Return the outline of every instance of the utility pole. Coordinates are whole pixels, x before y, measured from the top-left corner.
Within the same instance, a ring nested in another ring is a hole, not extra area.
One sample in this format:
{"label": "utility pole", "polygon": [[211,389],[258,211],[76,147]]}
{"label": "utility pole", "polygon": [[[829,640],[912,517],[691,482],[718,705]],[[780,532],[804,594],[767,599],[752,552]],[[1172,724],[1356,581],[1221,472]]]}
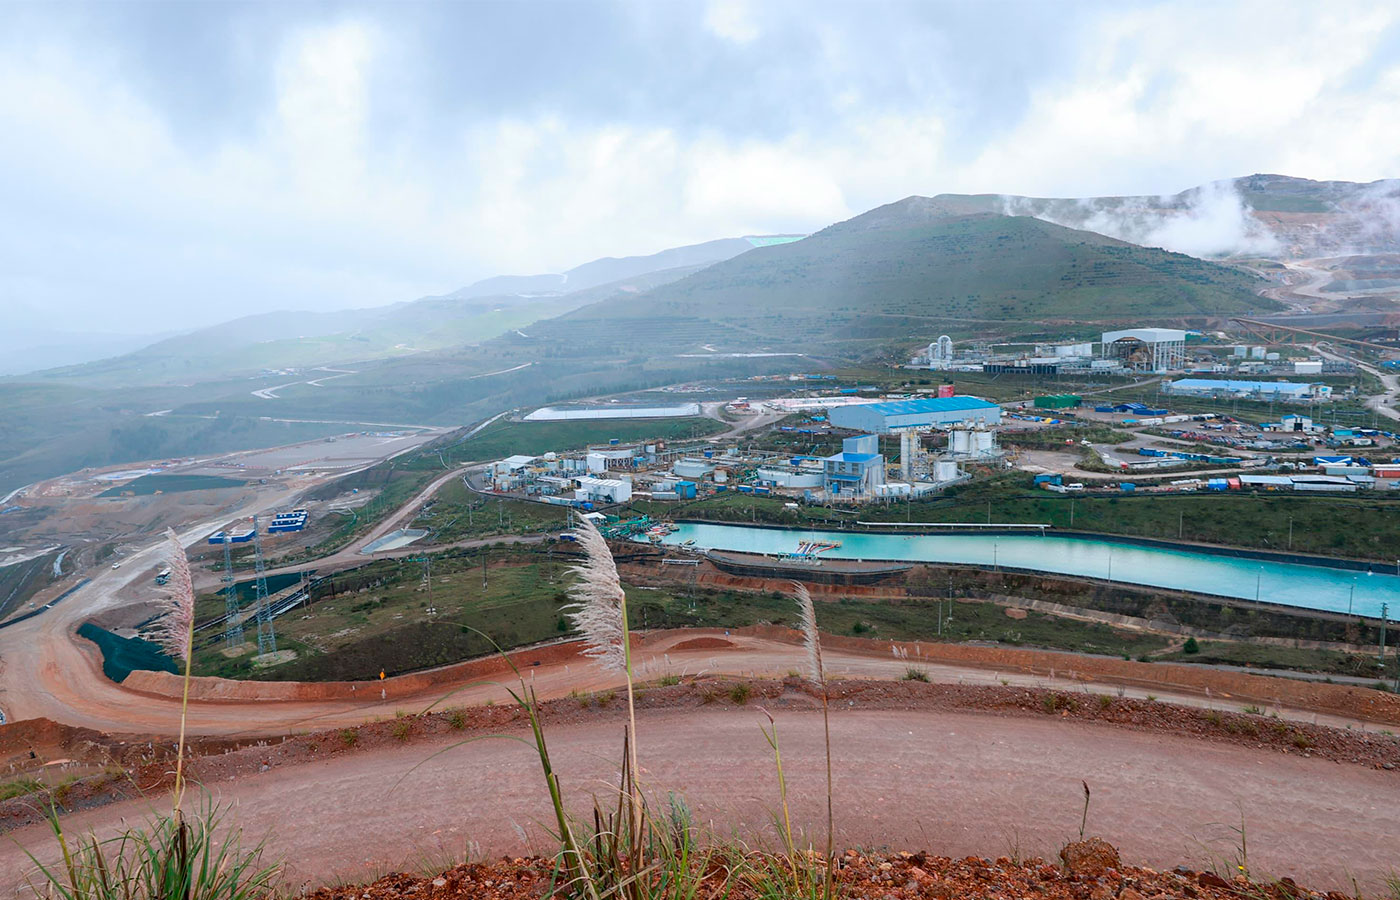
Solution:
{"label": "utility pole", "polygon": [[239,613],[237,593],[231,558],[231,537],[226,529],[223,540],[224,554],[224,571],[222,579],[225,584],[226,616],[224,637],[227,649],[233,650],[243,643],[243,629]]}
{"label": "utility pole", "polygon": [[1290,515],[1289,520],[1288,549],[1291,551],[1293,540],[1293,517]]}
{"label": "utility pole", "polygon": [[483,544],[481,548],[482,560],[482,587],[483,593],[487,588],[488,583],[487,574],[487,559],[489,551],[487,546]]}
{"label": "utility pole", "polygon": [[1179,511],[1179,519],[1178,540],[1182,539],[1184,532],[1184,510]]}
{"label": "utility pole", "polygon": [[1384,667],[1385,655],[1386,628],[1388,617],[1388,604],[1383,602],[1381,608],[1381,622],[1379,652],[1379,661]]}
{"label": "utility pole", "polygon": [[260,539],[258,518],[255,514],[253,518],[253,538],[255,558],[255,606],[258,631],[259,655],[277,652],[276,640],[265,575],[265,568]]}

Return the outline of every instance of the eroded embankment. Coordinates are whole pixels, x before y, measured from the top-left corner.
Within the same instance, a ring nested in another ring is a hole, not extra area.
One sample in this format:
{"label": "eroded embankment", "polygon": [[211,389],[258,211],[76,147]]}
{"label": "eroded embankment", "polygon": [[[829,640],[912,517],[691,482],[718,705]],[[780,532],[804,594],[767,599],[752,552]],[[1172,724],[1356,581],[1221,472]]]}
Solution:
{"label": "eroded embankment", "polygon": [[[1045,650],[932,642],[893,642],[825,634],[822,641],[828,650],[884,658],[896,653],[910,661],[1035,675],[1102,685],[1121,685],[1208,697],[1235,704],[1291,708],[1374,723],[1400,725],[1400,696],[1362,687],[1292,679],[1170,663],[1150,663]],[[422,672],[370,682],[250,682],[204,677],[192,679],[191,699],[197,702],[232,703],[248,702],[364,700],[387,690],[400,699],[423,697],[474,681],[511,676],[510,665],[498,655]],[[791,644],[801,643],[797,631],[777,626],[756,626],[732,629],[676,629],[635,635],[639,652],[679,648],[680,641],[731,634]],[[579,642],[567,642],[512,652],[511,660],[521,671],[582,662]],[[133,672],[121,687],[142,694],[177,700],[181,690],[180,678],[168,673]],[[714,648],[713,653],[721,658],[725,648]]]}

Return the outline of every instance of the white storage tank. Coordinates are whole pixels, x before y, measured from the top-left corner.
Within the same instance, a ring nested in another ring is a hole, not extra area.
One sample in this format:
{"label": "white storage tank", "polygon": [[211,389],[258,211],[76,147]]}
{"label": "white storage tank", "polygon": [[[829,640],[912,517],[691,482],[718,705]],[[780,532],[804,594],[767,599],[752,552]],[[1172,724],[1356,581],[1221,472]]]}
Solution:
{"label": "white storage tank", "polygon": [[941,482],[952,481],[958,477],[958,469],[956,461],[947,459],[941,459],[935,462],[935,480]]}

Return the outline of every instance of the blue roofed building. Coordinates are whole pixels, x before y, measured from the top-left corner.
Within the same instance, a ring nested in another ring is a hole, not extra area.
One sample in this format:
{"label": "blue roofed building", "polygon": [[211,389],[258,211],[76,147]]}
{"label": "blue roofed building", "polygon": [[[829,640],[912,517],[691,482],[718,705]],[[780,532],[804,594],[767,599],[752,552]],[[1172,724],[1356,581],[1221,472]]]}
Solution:
{"label": "blue roofed building", "polygon": [[874,433],[843,439],[843,452],[824,458],[824,489],[830,494],[839,496],[856,497],[868,496],[885,481],[885,458],[879,453],[878,438]]}
{"label": "blue roofed building", "polygon": [[875,434],[885,434],[898,431],[977,423],[996,426],[1001,420],[1001,408],[996,404],[972,396],[956,396],[882,402],[837,407],[830,410],[829,419],[833,426]]}

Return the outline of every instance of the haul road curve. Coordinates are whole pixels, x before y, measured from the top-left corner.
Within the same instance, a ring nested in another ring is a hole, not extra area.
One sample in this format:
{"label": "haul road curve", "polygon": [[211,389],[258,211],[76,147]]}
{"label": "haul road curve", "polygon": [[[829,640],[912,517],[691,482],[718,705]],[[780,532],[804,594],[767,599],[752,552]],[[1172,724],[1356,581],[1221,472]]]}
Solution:
{"label": "haul road curve", "polygon": [[[1290,876],[1308,887],[1352,892],[1352,876],[1366,893],[1378,892],[1400,855],[1400,833],[1393,813],[1400,789],[1395,773],[1171,735],[1130,731],[1068,720],[918,710],[882,711],[837,708],[832,715],[838,845],[927,851],[950,856],[1040,855],[1049,859],[1078,831],[1083,802],[1081,778],[1094,790],[1086,830],[1118,845],[1126,861],[1163,868],[1179,865],[1233,867],[1244,822],[1251,875]],[[304,883],[371,878],[475,845],[477,857],[550,848],[538,824],[551,819],[533,748],[508,740],[475,741],[433,756],[454,741],[448,737],[357,750],[305,765],[262,767],[254,757],[240,769],[212,772],[206,785],[214,800],[230,804],[249,841],[268,835],[268,851],[289,861],[294,880]],[[768,720],[758,708],[738,707],[642,711],[638,744],[644,784],[660,809],[671,791],[686,801],[700,827],[722,837],[777,842],[771,823],[779,802],[771,753],[758,728]],[[621,721],[585,721],[547,726],[551,755],[576,815],[585,813],[595,793],[606,805],[616,783]],[[820,844],[825,811],[822,717],[808,704],[774,705],[795,820]],[[12,832],[0,846],[0,873],[22,873],[25,847],[45,859],[53,855],[51,833],[40,823]],[[108,829],[165,804],[164,796],[78,813],[65,820],[70,828]]]}

